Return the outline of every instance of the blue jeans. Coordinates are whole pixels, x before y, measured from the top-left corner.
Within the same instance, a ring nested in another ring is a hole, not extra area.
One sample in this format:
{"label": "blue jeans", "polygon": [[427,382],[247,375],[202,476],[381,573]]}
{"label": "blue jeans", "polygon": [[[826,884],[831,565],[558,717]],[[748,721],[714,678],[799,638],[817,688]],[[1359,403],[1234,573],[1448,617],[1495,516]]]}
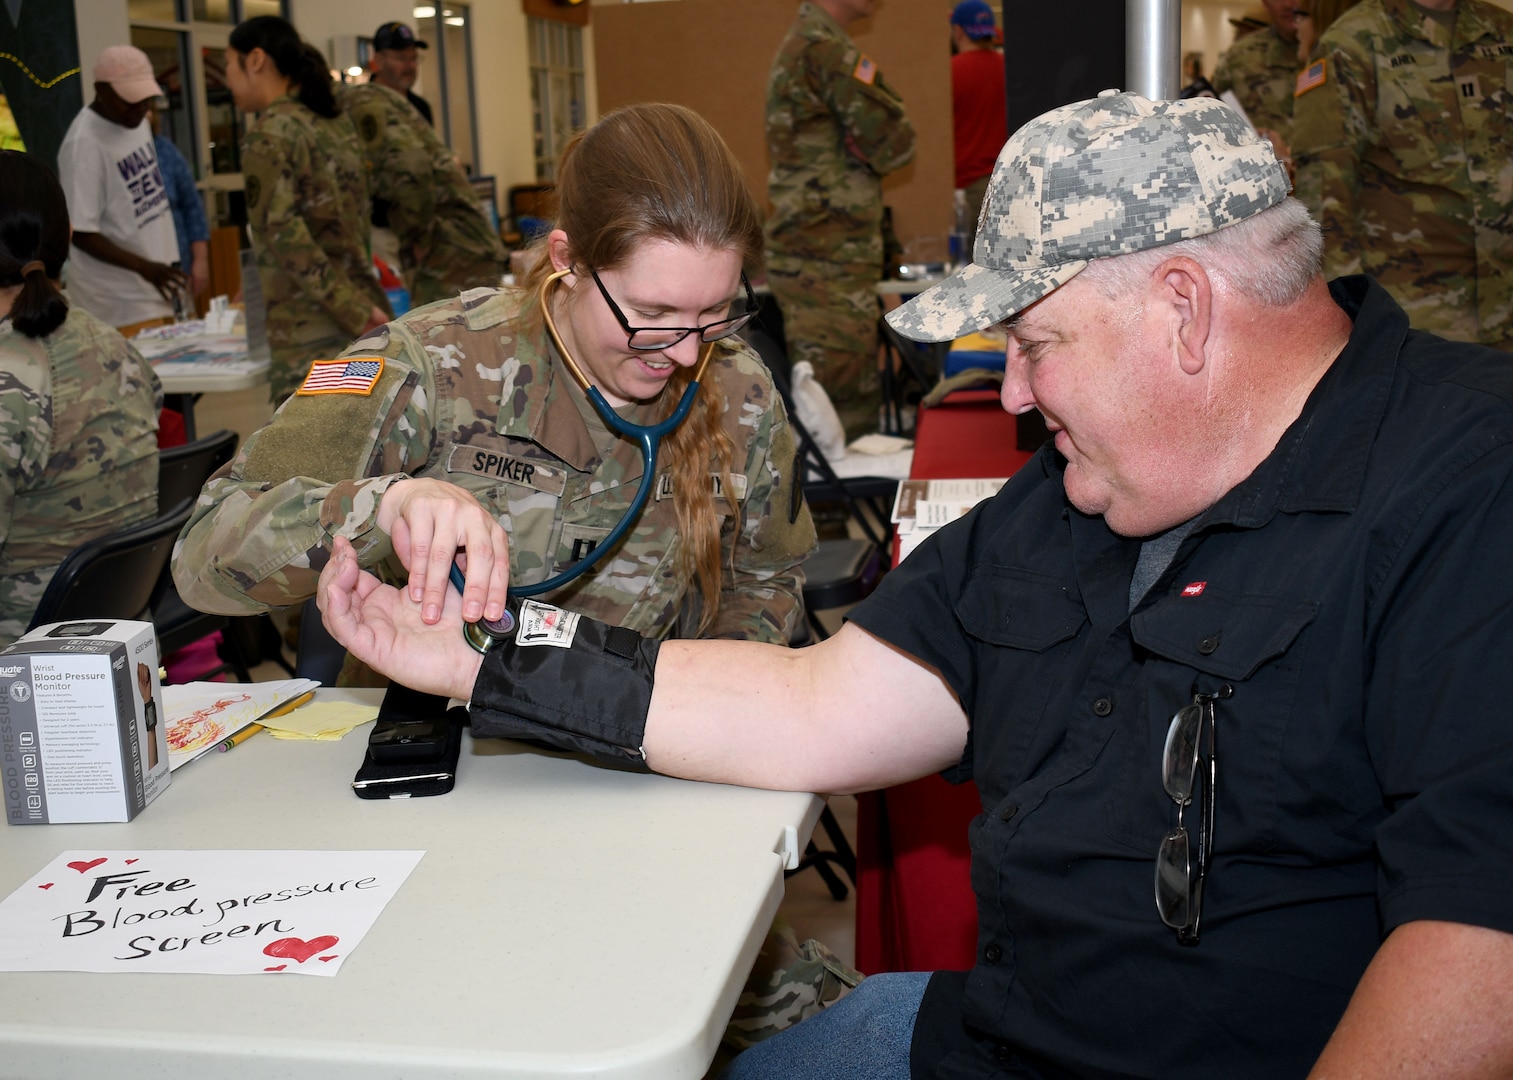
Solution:
{"label": "blue jeans", "polygon": [[909,1053],[915,1020],[930,972],[872,974],[832,1007],[740,1053],[721,1075],[720,1080],[909,1080]]}

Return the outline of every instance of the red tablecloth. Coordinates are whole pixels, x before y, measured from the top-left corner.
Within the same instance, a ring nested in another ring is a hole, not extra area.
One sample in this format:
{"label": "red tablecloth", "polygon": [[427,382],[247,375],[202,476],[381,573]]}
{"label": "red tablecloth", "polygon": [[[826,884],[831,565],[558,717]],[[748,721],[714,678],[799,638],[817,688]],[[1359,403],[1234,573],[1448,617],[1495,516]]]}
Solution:
{"label": "red tablecloth", "polygon": [[[965,970],[973,965],[976,937],[976,909],[969,878],[968,822],[981,810],[975,784],[952,785],[935,776],[859,797],[856,966],[866,973],[889,971]],[[1008,477],[1029,460],[1031,453],[1016,449],[1015,417],[1003,411],[995,391],[969,391],[952,395],[942,406],[922,411],[918,416],[911,479]]]}

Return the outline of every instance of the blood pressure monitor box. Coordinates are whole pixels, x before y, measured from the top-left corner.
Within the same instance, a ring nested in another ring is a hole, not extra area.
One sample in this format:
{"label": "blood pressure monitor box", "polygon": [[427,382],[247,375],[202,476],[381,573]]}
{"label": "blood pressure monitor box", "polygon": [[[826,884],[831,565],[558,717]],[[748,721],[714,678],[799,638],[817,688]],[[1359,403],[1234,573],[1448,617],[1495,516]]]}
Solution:
{"label": "blood pressure monitor box", "polygon": [[151,623],[119,620],[78,620],[41,626],[0,651],[0,796],[9,825],[130,821],[170,783],[169,762],[155,634]]}

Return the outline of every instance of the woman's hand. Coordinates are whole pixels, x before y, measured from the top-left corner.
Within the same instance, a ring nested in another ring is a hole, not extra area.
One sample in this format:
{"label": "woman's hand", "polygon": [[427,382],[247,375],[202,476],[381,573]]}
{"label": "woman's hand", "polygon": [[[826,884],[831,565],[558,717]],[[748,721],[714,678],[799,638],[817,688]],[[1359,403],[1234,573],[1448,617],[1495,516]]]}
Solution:
{"label": "woman's hand", "polygon": [[455,557],[460,553],[466,584],[461,601],[461,618],[470,622],[483,618],[498,620],[504,614],[509,578],[508,537],[495,518],[463,488],[432,478],[410,478],[393,483],[381,498],[376,524],[391,536],[396,553],[409,573],[408,590],[410,602],[420,605],[421,618],[428,624],[434,624],[441,618],[449,586],[449,573]]}
{"label": "woman's hand", "polygon": [[328,630],[354,657],[396,681],[420,691],[469,701],[482,659],[463,639],[462,603],[455,593],[445,596],[439,619],[423,620],[420,608],[397,590],[360,569],[350,542],[339,535],[333,542],[332,556],[318,580],[317,602]]}

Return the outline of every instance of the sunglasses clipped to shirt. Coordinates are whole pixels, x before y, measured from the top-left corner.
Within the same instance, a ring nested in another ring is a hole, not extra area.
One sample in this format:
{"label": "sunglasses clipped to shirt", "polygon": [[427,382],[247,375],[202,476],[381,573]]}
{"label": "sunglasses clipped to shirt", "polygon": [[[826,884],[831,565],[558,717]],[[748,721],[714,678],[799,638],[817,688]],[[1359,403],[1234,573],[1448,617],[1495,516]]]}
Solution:
{"label": "sunglasses clipped to shirt", "polygon": [[639,351],[661,351],[676,345],[689,335],[697,334],[701,342],[708,343],[728,338],[743,329],[758,313],[758,305],[755,295],[743,271],[740,280],[745,292],[747,311],[697,327],[632,327],[622,310],[610,295],[596,271],[591,269],[589,273],[612,312],[627,335],[629,348]]}
{"label": "sunglasses clipped to shirt", "polygon": [[[1186,945],[1198,944],[1203,890],[1213,851],[1217,771],[1215,702],[1233,696],[1233,687],[1226,684],[1213,694],[1194,693],[1192,703],[1179,709],[1172,718],[1165,741],[1162,764],[1162,786],[1178,808],[1176,826],[1163,837],[1157,852],[1155,867],[1155,900],[1162,922],[1176,930],[1178,941]],[[1195,802],[1201,786],[1196,839],[1190,833],[1183,819],[1187,808]]]}

